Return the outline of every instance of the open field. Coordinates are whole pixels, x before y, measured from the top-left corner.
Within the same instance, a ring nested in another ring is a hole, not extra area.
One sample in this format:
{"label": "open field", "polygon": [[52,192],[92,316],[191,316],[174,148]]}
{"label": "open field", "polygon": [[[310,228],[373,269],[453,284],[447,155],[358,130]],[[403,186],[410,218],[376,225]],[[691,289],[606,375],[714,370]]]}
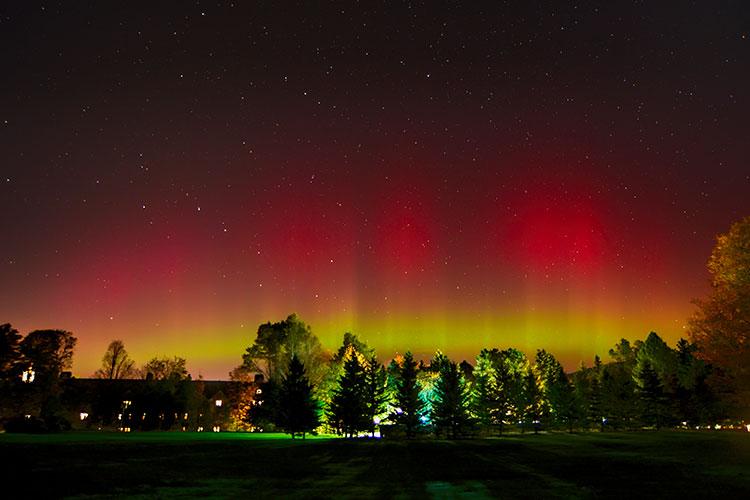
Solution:
{"label": "open field", "polygon": [[132,434],[74,433],[54,435],[0,435],[0,453],[4,462],[0,477],[5,485],[18,484],[27,497],[124,495],[150,497],[155,496],[279,497],[316,498],[345,497],[426,497],[449,498],[516,497],[585,497],[703,497],[750,498],[750,433],[647,432],[639,433],[529,435],[466,441],[349,441],[324,437],[295,442],[284,436],[249,434],[208,434],[154,433]]}

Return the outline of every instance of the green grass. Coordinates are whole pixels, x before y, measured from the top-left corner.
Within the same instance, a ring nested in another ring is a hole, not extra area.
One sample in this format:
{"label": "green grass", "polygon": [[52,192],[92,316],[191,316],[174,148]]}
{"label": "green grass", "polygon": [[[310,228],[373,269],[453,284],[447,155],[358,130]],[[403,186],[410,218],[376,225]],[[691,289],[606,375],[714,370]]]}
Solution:
{"label": "green grass", "polygon": [[648,432],[634,433],[519,435],[504,438],[458,441],[353,441],[324,437],[295,441],[280,435],[213,433],[146,433],[116,434],[84,432],[53,435],[0,435],[0,454],[6,464],[1,468],[3,484],[19,484],[27,497],[70,496],[93,497],[104,496],[169,497],[316,498],[347,497],[412,498],[552,497],[563,498],[617,497],[626,498],[709,497],[750,498],[750,433]]}

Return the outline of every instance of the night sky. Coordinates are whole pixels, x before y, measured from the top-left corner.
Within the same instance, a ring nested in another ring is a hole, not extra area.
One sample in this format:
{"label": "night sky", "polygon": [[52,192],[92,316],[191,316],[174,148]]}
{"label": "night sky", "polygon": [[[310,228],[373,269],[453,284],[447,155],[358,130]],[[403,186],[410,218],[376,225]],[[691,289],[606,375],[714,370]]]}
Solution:
{"label": "night sky", "polygon": [[709,289],[705,265],[716,235],[750,212],[750,95],[750,6],[745,2],[578,2],[569,6],[521,1],[388,4],[238,3],[94,2],[4,2],[0,8],[0,319],[25,332],[43,327],[71,330],[78,338],[73,374],[87,377],[97,368],[108,341],[120,337],[137,362],[158,355],[184,355],[194,376],[224,379],[254,338],[258,324],[297,312],[331,350],[348,329],[370,343],[384,359],[409,348],[422,358],[439,349],[458,359],[473,358],[482,347],[547,348],[570,368],[608,350],[620,337],[642,338],[653,329],[671,343],[681,336],[694,299]]}

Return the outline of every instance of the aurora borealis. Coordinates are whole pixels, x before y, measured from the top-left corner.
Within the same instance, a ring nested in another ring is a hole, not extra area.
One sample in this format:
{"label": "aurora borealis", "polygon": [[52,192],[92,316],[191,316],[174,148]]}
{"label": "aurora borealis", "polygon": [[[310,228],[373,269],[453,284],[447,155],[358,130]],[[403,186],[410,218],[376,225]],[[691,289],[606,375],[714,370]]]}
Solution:
{"label": "aurora borealis", "polygon": [[620,337],[642,338],[652,329],[673,344],[709,280],[705,265],[716,235],[750,212],[748,12],[742,1],[608,5],[585,2],[554,8],[531,2],[361,5],[168,3],[115,6],[97,3],[21,2],[0,7],[0,200],[3,242],[0,246],[0,319],[25,332],[39,328],[63,328],[79,337],[73,374],[87,377],[97,368],[108,342],[119,337],[139,363],[160,354],[185,356],[192,375],[224,379],[254,338],[258,324],[296,312],[332,351],[348,330],[369,342],[383,359],[409,349],[424,357],[439,349],[458,359],[472,359],[482,347],[546,348],[572,368],[608,350]]}

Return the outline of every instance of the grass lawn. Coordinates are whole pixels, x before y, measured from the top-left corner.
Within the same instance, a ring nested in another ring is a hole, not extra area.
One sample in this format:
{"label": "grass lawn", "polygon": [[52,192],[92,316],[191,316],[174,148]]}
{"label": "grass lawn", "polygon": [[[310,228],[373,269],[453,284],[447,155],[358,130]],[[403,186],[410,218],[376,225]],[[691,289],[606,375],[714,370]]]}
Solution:
{"label": "grass lawn", "polygon": [[156,496],[272,498],[391,497],[475,498],[490,497],[563,497],[567,498],[608,497],[636,498],[695,497],[750,498],[750,432],[664,432],[525,435],[492,439],[457,441],[349,441],[332,438],[318,438],[302,441],[276,435],[214,433],[135,433],[131,434],[73,433],[54,435],[22,435],[0,434],[0,456],[4,457],[0,477],[7,492],[10,484],[18,485],[26,498],[57,496]]}

